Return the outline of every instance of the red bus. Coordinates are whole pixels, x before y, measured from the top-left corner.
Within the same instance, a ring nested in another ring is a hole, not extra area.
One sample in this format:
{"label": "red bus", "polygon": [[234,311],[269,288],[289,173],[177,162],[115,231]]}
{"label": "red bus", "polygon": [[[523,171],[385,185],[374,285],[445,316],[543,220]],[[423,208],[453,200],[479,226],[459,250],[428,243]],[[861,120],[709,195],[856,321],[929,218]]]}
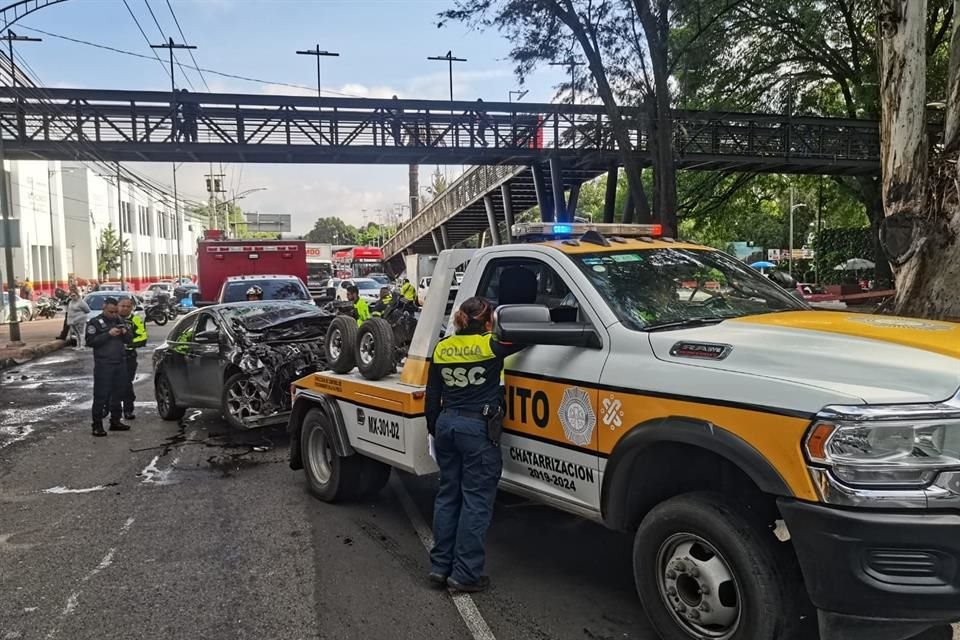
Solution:
{"label": "red bus", "polygon": [[383,254],[381,249],[377,247],[353,247],[353,248],[336,252],[333,256],[333,266],[337,277],[343,279],[357,277],[364,277],[372,273],[383,273]]}

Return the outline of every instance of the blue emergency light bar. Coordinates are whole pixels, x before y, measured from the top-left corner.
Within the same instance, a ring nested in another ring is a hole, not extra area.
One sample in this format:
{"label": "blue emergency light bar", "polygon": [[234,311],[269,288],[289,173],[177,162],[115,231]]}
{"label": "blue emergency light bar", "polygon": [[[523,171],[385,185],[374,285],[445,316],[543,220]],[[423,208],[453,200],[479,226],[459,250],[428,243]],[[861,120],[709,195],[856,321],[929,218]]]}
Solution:
{"label": "blue emergency light bar", "polygon": [[593,231],[607,237],[638,238],[642,237],[657,238],[662,236],[662,224],[627,224],[605,223],[564,223],[534,222],[513,225],[511,229],[513,238],[522,241],[540,241],[573,238],[579,237],[589,231]]}

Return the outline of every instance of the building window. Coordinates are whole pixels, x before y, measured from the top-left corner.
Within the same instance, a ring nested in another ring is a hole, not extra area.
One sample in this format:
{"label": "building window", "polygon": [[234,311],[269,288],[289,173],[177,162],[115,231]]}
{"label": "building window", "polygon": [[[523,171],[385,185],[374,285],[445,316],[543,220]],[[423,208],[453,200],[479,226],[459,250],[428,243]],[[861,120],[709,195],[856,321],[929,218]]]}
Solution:
{"label": "building window", "polygon": [[131,206],[129,202],[120,201],[120,223],[121,231],[128,234],[131,230],[132,219],[131,218]]}
{"label": "building window", "polygon": [[149,235],[149,213],[148,206],[138,205],[138,212],[139,234],[147,236]]}

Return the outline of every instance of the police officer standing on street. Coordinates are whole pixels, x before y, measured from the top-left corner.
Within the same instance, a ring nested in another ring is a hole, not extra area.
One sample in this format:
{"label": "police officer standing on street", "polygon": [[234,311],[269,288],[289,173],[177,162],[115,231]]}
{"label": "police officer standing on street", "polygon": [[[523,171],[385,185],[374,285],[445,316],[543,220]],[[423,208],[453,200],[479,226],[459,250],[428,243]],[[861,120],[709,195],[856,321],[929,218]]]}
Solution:
{"label": "police officer standing on street", "polygon": [[127,431],[130,427],[121,422],[122,407],[121,403],[127,382],[126,357],[126,347],[132,339],[132,334],[125,321],[118,316],[117,306],[119,302],[114,298],[110,297],[105,300],[101,314],[88,322],[86,329],[86,345],[93,348],[94,366],[94,384],[92,412],[92,434],[97,437],[106,436],[103,425],[104,411],[105,406],[109,401],[110,431]]}
{"label": "police officer standing on street", "polygon": [[440,483],[435,501],[433,527],[434,545],[430,553],[431,567],[429,578],[433,584],[462,592],[483,592],[489,585],[489,578],[483,574],[485,559],[484,540],[492,518],[494,501],[502,469],[502,460],[499,442],[502,425],[502,394],[500,382],[505,358],[523,347],[500,342],[492,335],[492,305],[483,298],[473,297],[464,302],[454,316],[456,334],[439,341],[433,353],[426,390],[425,411],[428,431],[435,439],[436,460],[440,470]]}
{"label": "police officer standing on street", "polygon": [[126,384],[125,391],[121,397],[123,417],[128,420],[135,420],[134,403],[136,398],[133,387],[133,382],[138,368],[138,349],[146,345],[148,336],[145,324],[142,318],[134,313],[134,300],[128,297],[121,300],[118,305],[119,317],[127,323],[127,329],[131,335],[131,340],[126,346],[125,358],[126,374]]}

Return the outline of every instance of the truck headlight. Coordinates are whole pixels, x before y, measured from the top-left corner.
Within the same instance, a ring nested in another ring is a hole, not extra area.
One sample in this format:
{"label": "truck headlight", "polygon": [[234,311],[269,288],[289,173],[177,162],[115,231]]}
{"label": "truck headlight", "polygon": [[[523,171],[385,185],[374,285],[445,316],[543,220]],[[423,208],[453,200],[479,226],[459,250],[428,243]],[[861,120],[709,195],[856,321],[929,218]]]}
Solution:
{"label": "truck headlight", "polygon": [[[960,419],[956,407],[949,405],[927,405],[925,415],[908,418],[890,410],[887,418],[876,408],[867,416],[857,416],[852,419],[821,418],[811,427],[805,442],[806,453],[813,464],[827,467],[836,479],[845,484],[856,487],[873,487],[878,486],[912,488],[922,487],[931,483],[941,471],[952,468],[960,468]],[[937,417],[931,407],[942,408],[943,417]]]}

